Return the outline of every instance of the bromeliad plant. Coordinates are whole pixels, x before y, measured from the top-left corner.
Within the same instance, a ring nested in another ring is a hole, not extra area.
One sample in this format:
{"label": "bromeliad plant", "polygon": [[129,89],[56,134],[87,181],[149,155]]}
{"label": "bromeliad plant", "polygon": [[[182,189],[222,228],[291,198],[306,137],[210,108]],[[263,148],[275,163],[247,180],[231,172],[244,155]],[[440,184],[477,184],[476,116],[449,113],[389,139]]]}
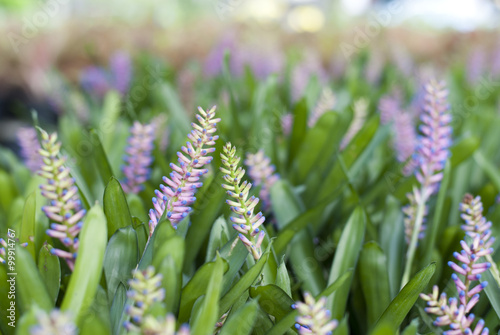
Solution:
{"label": "bromeliad plant", "polygon": [[[499,332],[500,322],[496,309],[500,304],[500,291],[495,239],[500,208],[496,201],[500,162],[497,129],[500,124],[495,100],[500,91],[478,103],[478,109],[461,116],[459,107],[453,109],[454,117],[468,119],[453,125],[455,141],[451,143],[451,114],[443,82],[430,81],[426,86],[423,107],[417,83],[399,84],[409,80],[386,59],[382,59],[377,79],[369,83],[356,78],[367,57],[362,56],[337,68],[349,68],[334,81],[318,56],[313,69],[301,72],[307,82],[290,83],[294,60],[270,77],[252,71],[267,64],[244,64],[248,59],[232,59],[216,49],[220,58],[219,73],[204,77],[196,68],[165,65],[165,77],[136,68],[132,77],[127,59],[117,58],[111,68],[117,81],[95,72],[89,97],[76,90],[85,105],[80,114],[60,96],[61,109],[57,128],[42,117],[34,118],[35,130],[39,123],[52,132],[40,131],[40,142],[32,130],[20,134],[21,160],[6,148],[0,148],[0,278],[15,281],[14,327],[10,326],[10,285],[0,285],[0,332],[5,335],[26,334],[180,335],[327,334],[419,334],[436,333],[481,335]],[[459,103],[472,93],[460,70],[449,70],[450,102]],[[183,101],[215,102],[220,106],[190,114]],[[133,100],[137,83],[154,83],[142,101]],[[459,206],[461,193],[468,189],[482,197],[467,196]],[[241,75],[231,76],[235,63]],[[465,224],[458,226],[459,208]],[[190,84],[179,76],[192,78]]]}

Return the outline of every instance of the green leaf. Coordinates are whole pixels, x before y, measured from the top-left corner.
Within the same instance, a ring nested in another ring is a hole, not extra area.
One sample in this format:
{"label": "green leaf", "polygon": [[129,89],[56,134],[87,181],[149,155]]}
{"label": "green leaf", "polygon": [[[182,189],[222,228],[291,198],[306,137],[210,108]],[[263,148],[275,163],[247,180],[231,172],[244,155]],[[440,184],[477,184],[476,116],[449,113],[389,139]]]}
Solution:
{"label": "green leaf", "polygon": [[205,261],[207,262],[214,259],[217,250],[220,250],[229,240],[230,233],[227,225],[225,220],[223,216],[220,216],[215,222],[212,227],[209,239]]}
{"label": "green leaf", "polygon": [[219,307],[220,314],[226,313],[238,298],[252,285],[253,285],[262,272],[264,267],[269,257],[270,249],[272,244],[270,244],[259,260],[239,279],[223,297],[220,302]]}
{"label": "green leaf", "polygon": [[306,98],[302,98],[296,105],[293,114],[293,124],[291,132],[289,145],[288,152],[288,161],[287,165],[290,166],[293,161],[298,154],[301,147],[304,141],[307,129],[307,117],[308,111]]}
{"label": "green leaf", "polygon": [[15,280],[17,300],[19,308],[21,312],[27,312],[32,305],[36,305],[40,308],[47,311],[51,310],[53,307],[53,303],[42,278],[35,263],[35,262],[29,252],[16,243],[15,252],[16,261],[15,266],[16,276],[8,276],[8,278]]}
{"label": "green leaf", "polygon": [[115,131],[116,123],[120,114],[120,109],[121,105],[120,96],[118,92],[114,91],[109,91],[106,95],[104,99],[102,110],[102,116],[100,122],[99,120],[100,129],[102,132],[103,138],[102,142],[105,149],[109,151],[113,149],[113,143],[114,137],[116,133]]}
{"label": "green leaf", "polygon": [[190,132],[191,128],[191,124],[188,115],[185,110],[181,102],[177,93],[174,89],[170,84],[166,82],[162,82],[159,87],[159,89],[155,91],[155,95],[160,103],[162,108],[167,109],[171,118],[171,122],[176,125],[171,129],[173,129],[177,138],[182,139]]}
{"label": "green leaf", "polygon": [[291,306],[294,302],[289,295],[276,285],[270,284],[269,285],[253,287],[250,288],[250,297],[255,299],[259,296],[259,303],[261,307],[266,313],[271,315],[275,317],[278,322],[293,310]]}
{"label": "green leaf", "polygon": [[[215,262],[209,262],[211,263],[206,263],[202,266],[199,269],[191,279],[182,290],[178,319],[178,323],[184,323],[188,321],[193,307],[197,299],[205,293],[206,284],[210,279],[212,274],[215,270]],[[224,262],[224,274],[228,268],[227,262]]]}
{"label": "green leaf", "polygon": [[490,301],[491,305],[495,311],[498,317],[500,318],[500,288],[498,285],[491,272],[491,270],[487,270],[489,271],[485,271],[482,275],[482,279],[483,279],[488,282],[488,285],[484,289],[489,301]]}
{"label": "green leaf", "polygon": [[490,179],[495,186],[498,192],[499,190],[500,192],[500,174],[497,167],[486,158],[485,158],[483,154],[479,150],[474,154],[474,158],[476,162]]}
{"label": "green leaf", "polygon": [[35,235],[35,229],[36,223],[35,219],[36,209],[36,195],[33,191],[26,199],[24,206],[22,220],[20,230],[19,238],[19,242],[22,243],[28,242],[26,248],[32,256],[35,261],[36,257],[35,245],[30,238],[30,237],[34,239]]}
{"label": "green leaf", "polygon": [[232,313],[224,324],[219,334],[220,335],[250,335],[252,331],[258,307],[257,300],[252,300]]}
{"label": "green leaf", "polygon": [[103,199],[103,207],[107,222],[108,240],[118,229],[133,225],[132,224],[131,216],[125,195],[118,180],[112,176],[105,189]]}
{"label": "green leaf", "polygon": [[359,269],[361,285],[367,307],[368,323],[368,327],[371,328],[379,318],[383,311],[389,304],[391,300],[387,267],[387,260],[382,250],[376,242],[369,242],[364,245],[362,252],[361,250]]}
{"label": "green leaf", "polygon": [[96,204],[87,214],[85,219],[84,224],[79,236],[79,252],[75,264],[74,270],[69,282],[66,293],[61,306],[61,310],[69,311],[74,315],[78,323],[82,321],[82,317],[86,314],[93,301],[101,277],[103,261],[105,253],[107,240],[106,218],[100,206]]}
{"label": "green leaf", "polygon": [[212,335],[214,326],[218,319],[218,308],[217,304],[219,300],[220,293],[225,261],[221,257],[216,257],[215,265],[209,280],[206,293],[204,297],[200,312],[194,319],[192,323],[191,334],[196,335]]}
{"label": "green leaf", "polygon": [[56,303],[60,287],[61,279],[60,261],[58,257],[50,253],[52,246],[45,244],[40,250],[38,260],[38,269],[42,279],[47,289],[47,291],[54,305]]}
{"label": "green leaf", "polygon": [[96,131],[93,129],[89,131],[93,145],[93,157],[99,173],[103,182],[103,183],[107,183],[111,178],[114,175],[103,147],[98,135]]}
{"label": "green leaf", "polygon": [[108,302],[111,304],[115,296],[117,287],[122,283],[126,283],[132,276],[132,270],[136,268],[139,258],[137,235],[134,229],[130,226],[117,230],[110,239],[105,252],[103,264],[104,271],[108,296]]}
{"label": "green leaf", "polygon": [[[334,282],[350,268],[356,268],[357,259],[361,250],[366,228],[366,217],[362,207],[357,207],[350,217],[343,231],[338,245],[330,272],[328,283],[330,284]],[[332,297],[328,299],[328,305],[332,313],[332,318],[337,319],[341,319],[344,315],[347,301],[352,281],[347,281],[341,289],[334,293]]]}
{"label": "green leaf", "polygon": [[276,285],[281,288],[284,292],[286,292],[289,297],[292,297],[291,290],[290,279],[286,264],[283,260],[278,268],[277,272],[276,281]]}
{"label": "green leaf", "polygon": [[120,282],[117,288],[111,305],[110,314],[111,329],[113,334],[118,334],[121,326],[123,325],[120,322],[123,309],[127,300],[127,294],[126,296],[127,290],[125,284]]}
{"label": "green leaf", "polygon": [[186,254],[184,268],[185,273],[192,264],[209,233],[212,226],[217,217],[218,217],[226,196],[225,190],[221,187],[222,181],[222,175],[219,171],[212,180],[206,180],[202,188],[196,194],[197,199],[193,207],[193,212],[190,216],[191,220],[191,225],[186,236]]}
{"label": "green leaf", "polygon": [[397,331],[400,325],[417,300],[420,294],[427,286],[436,269],[435,263],[431,263],[415,275],[402,289],[399,294],[395,297],[379,319],[375,327],[374,333],[384,326],[389,325],[394,333]]}
{"label": "green leaf", "polygon": [[[303,280],[304,289],[310,292],[314,295],[318,294],[325,286],[322,270],[314,255],[314,246],[309,232],[304,229],[296,233],[292,241],[293,247],[290,251],[290,261],[293,271],[302,282]],[[283,229],[299,215],[303,206],[300,201],[294,194],[289,184],[282,180],[278,180],[273,185],[271,189],[271,203],[279,229]]]}

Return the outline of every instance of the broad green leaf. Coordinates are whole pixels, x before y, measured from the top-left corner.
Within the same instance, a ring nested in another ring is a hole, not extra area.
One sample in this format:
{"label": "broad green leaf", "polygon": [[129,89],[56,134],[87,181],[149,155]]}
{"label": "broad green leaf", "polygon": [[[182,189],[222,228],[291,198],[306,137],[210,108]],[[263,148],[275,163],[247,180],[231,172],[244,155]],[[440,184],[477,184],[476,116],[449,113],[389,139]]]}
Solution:
{"label": "broad green leaf", "polygon": [[476,162],[483,170],[490,179],[495,186],[498,192],[499,190],[500,192],[500,174],[498,170],[497,166],[490,162],[481,152],[482,151],[476,151],[474,155],[474,158]]}
{"label": "broad green leaf", "polygon": [[43,281],[47,289],[47,291],[54,305],[56,303],[60,288],[61,278],[60,262],[58,257],[50,253],[52,246],[45,244],[40,250],[38,260],[38,270]]}
{"label": "broad green leaf", "polygon": [[[205,293],[206,284],[210,279],[212,274],[215,270],[215,262],[209,262],[211,263],[206,263],[201,267],[198,270],[195,274],[182,290],[179,310],[178,323],[184,323],[188,321],[193,307],[197,299]],[[224,262],[224,272],[226,272],[228,268],[227,262]]]}
{"label": "broad green leaf", "polygon": [[69,311],[77,318],[77,323],[80,322],[92,304],[101,277],[103,261],[105,253],[107,240],[106,218],[100,206],[96,204],[87,214],[85,219],[84,224],[79,236],[79,252],[77,256],[73,273],[71,277],[61,306],[61,310]]}
{"label": "broad green leaf", "polygon": [[219,318],[217,304],[219,300],[221,288],[222,278],[224,271],[225,262],[221,257],[217,257],[214,268],[210,277],[205,295],[203,301],[200,312],[195,318],[192,323],[191,334],[196,335],[212,335],[215,324]]}
{"label": "broad green leaf", "polygon": [[[314,295],[318,294],[325,286],[323,275],[321,268],[314,255],[314,246],[309,232],[305,230],[301,230],[300,232],[296,233],[292,241],[293,247],[290,251],[290,261],[293,271],[302,282],[303,280],[304,289],[310,292]],[[298,198],[294,195],[290,186],[282,180],[278,180],[273,185],[271,189],[271,203],[279,229],[286,228],[289,223],[301,213],[303,206]]]}
{"label": "broad green leaf", "polygon": [[286,264],[283,260],[279,266],[277,272],[276,281],[276,285],[281,288],[284,292],[286,292],[289,297],[292,297],[291,290],[290,279],[288,271],[286,265]]}
{"label": "broad green leaf", "polygon": [[288,161],[287,165],[290,166],[293,161],[298,154],[300,149],[303,144],[306,135],[307,125],[307,113],[308,115],[307,100],[303,97],[296,105],[293,114],[293,124],[291,132],[289,145],[288,152]]}
{"label": "broad green leaf", "polygon": [[29,252],[35,261],[37,258],[34,241],[36,221],[35,222],[36,214],[36,195],[33,191],[26,199],[24,206],[22,219],[19,236],[19,242],[22,243],[28,242],[26,248]]}
{"label": "broad green leaf", "polygon": [[97,170],[101,177],[103,183],[106,184],[111,178],[114,175],[103,147],[98,134],[93,128],[90,132],[93,145],[93,156]]}
{"label": "broad green leaf", "polygon": [[14,188],[14,186],[10,177],[6,172],[0,169],[0,188],[2,191],[2,197],[0,197],[0,207],[4,212],[8,212],[11,204],[14,199],[16,196],[16,192]]}
{"label": "broad green leaf", "polygon": [[490,301],[491,305],[499,318],[500,318],[500,288],[495,280],[493,274],[492,276],[491,270],[487,270],[489,271],[485,271],[482,275],[482,279],[483,279],[488,282],[488,285],[484,289],[489,301]]}
{"label": "broad green leaf", "polygon": [[426,288],[435,271],[436,267],[435,263],[431,263],[415,275],[402,289],[399,294],[395,297],[377,322],[374,332],[378,330],[385,325],[390,325],[393,332],[397,332],[401,323],[414,305],[418,298],[420,293]]}
{"label": "broad green leaf", "polygon": [[99,285],[95,296],[90,307],[84,315],[82,316],[79,327],[81,328],[80,334],[92,335],[99,334],[107,335],[111,335],[111,330],[110,317],[109,306],[106,291],[101,287]]}
{"label": "broad green leaf", "polygon": [[[350,217],[343,231],[338,245],[330,272],[328,283],[330,284],[334,282],[344,274],[348,269],[355,268],[362,245],[365,233],[366,225],[366,217],[362,207],[357,207]],[[341,289],[334,293],[328,300],[328,306],[332,312],[332,318],[337,319],[343,318],[352,281],[347,281]]]}
{"label": "broad green leaf", "polygon": [[269,257],[271,245],[269,245],[267,250],[263,253],[260,259],[241,277],[221,299],[219,305],[219,311],[221,315],[227,312],[234,303],[238,298],[242,294],[253,285],[260,275]]}
{"label": "broad green leaf", "polygon": [[224,324],[219,334],[220,335],[250,335],[252,331],[256,314],[258,307],[257,300],[252,300],[232,313],[228,318]]}
{"label": "broad green leaf", "polygon": [[106,151],[109,151],[113,149],[113,141],[116,134],[115,129],[120,113],[121,102],[119,93],[115,91],[109,91],[106,95],[104,99],[102,110],[102,116],[99,122],[101,132],[103,136],[102,143]]}
{"label": "broad green leaf", "polygon": [[401,334],[404,335],[417,335],[418,327],[419,323],[418,319],[413,319],[410,324],[405,328]]}
{"label": "broad green leaf", "polygon": [[132,225],[131,217],[126,198],[119,182],[115,177],[111,177],[105,189],[103,199],[103,207],[107,222],[108,239],[119,229]]}
{"label": "broad green leaf", "polygon": [[197,199],[193,207],[193,212],[190,216],[191,220],[191,226],[188,231],[186,238],[186,256],[185,260],[184,271],[187,272],[197,255],[204,241],[207,237],[214,222],[218,216],[223,205],[226,195],[225,190],[221,187],[222,181],[222,174],[218,171],[213,179],[205,181],[203,186],[196,194]]}
{"label": "broad green leaf", "polygon": [[291,306],[294,302],[289,295],[280,288],[278,286],[270,284],[271,285],[252,287],[250,289],[250,297],[255,299],[258,297],[261,308],[267,313],[275,317],[278,322],[293,310]]}
{"label": "broad green leaf", "polygon": [[127,300],[127,296],[126,295],[127,291],[125,283],[119,283],[114,296],[110,311],[110,320],[112,332],[114,334],[118,334],[121,326],[123,325],[120,322],[121,316]]}
{"label": "broad green leaf", "polygon": [[377,321],[383,311],[389,304],[391,300],[387,267],[387,259],[382,250],[377,243],[372,241],[365,244],[362,251],[361,250],[359,269],[361,285],[365,299],[368,318],[367,320],[369,328]]}
{"label": "broad green leaf", "polygon": [[209,239],[205,261],[207,262],[213,259],[216,255],[216,251],[221,249],[229,240],[230,233],[227,226],[226,221],[222,215],[214,223],[212,227]]}
{"label": "broad green leaf", "polygon": [[127,283],[132,276],[132,270],[136,268],[139,259],[137,235],[134,229],[130,225],[129,227],[118,229],[112,236],[108,243],[104,257],[103,265],[106,283],[109,304],[111,304],[115,296],[116,290],[120,283]]}
{"label": "broad green leaf", "polygon": [[[33,304],[44,310],[48,311],[53,308],[53,303],[51,297],[48,292],[43,280],[33,259],[29,252],[16,243],[15,250],[15,267],[10,268],[10,264],[8,267],[8,280],[15,280],[16,290],[16,299],[18,303],[19,310],[22,312],[27,312]],[[9,276],[14,270],[17,275]]]}

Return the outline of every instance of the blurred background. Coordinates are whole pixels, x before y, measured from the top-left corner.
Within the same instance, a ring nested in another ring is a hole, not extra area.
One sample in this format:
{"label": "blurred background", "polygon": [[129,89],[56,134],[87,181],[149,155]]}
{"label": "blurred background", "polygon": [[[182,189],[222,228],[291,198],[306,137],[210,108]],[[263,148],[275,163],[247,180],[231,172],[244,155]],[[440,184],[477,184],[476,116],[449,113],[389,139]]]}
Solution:
{"label": "blurred background", "polygon": [[[83,121],[88,116],[86,110],[96,104],[111,88],[121,93],[127,111],[141,114],[152,91],[147,89],[155,80],[170,81],[184,108],[189,112],[200,103],[190,92],[204,88],[196,87],[197,77],[210,78],[222,74],[224,54],[230,52],[230,74],[236,77],[244,75],[246,67],[250,68],[259,81],[272,74],[282,77],[289,75],[297,95],[313,73],[321,83],[342,82],[349,71],[356,71],[358,77],[374,85],[380,85],[384,79],[380,78],[386,66],[396,67],[406,77],[424,76],[430,72],[444,72],[451,67],[462,67],[469,81],[477,80],[486,70],[500,73],[500,0],[430,0],[408,1],[343,0],[339,1],[313,0],[171,0],[167,2],[158,0],[129,1],[65,0],[0,0],[0,29],[4,37],[0,41],[0,143],[6,145],[14,144],[16,128],[26,123],[31,123],[31,111],[36,109],[42,122],[55,123],[62,112],[71,108]],[[215,95],[209,103],[215,103],[220,97]],[[290,64],[297,65],[290,75]]]}

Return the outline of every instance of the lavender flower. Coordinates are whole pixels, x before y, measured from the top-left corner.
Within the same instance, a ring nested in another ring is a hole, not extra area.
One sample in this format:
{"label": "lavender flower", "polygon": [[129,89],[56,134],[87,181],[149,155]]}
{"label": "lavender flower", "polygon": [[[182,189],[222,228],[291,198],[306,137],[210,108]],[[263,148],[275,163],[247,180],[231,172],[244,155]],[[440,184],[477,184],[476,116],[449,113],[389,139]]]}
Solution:
{"label": "lavender flower", "polygon": [[298,310],[299,315],[296,319],[296,327],[301,335],[306,334],[324,335],[331,334],[333,330],[337,327],[338,323],[336,320],[331,320],[331,312],[325,308],[327,300],[326,297],[321,297],[317,302],[312,295],[306,291],[304,294],[304,302],[298,302],[292,305],[292,308]]}
{"label": "lavender flower", "polygon": [[55,248],[51,249],[51,253],[57,256],[65,259],[70,269],[73,269],[79,243],[77,237],[81,229],[83,224],[82,220],[87,211],[81,207],[81,202],[78,195],[78,188],[74,185],[75,181],[70,175],[70,169],[64,166],[67,157],[58,157],[61,146],[61,142],[57,142],[57,133],[50,134],[41,129],[42,147],[39,152],[43,159],[44,164],[38,174],[43,178],[47,179],[47,183],[40,185],[42,195],[50,201],[49,206],[43,206],[42,210],[49,219],[53,222],[50,227],[46,232],[50,237],[59,239],[68,251]]}
{"label": "lavender flower", "polygon": [[451,275],[458,292],[458,298],[447,299],[445,292],[440,295],[438,287],[434,286],[432,294],[426,295],[421,293],[421,298],[428,302],[426,312],[438,316],[434,323],[438,327],[450,326],[451,330],[444,334],[488,334],[488,328],[484,328],[484,321],[480,320],[472,332],[471,327],[474,320],[474,315],[469,313],[478,302],[480,297],[479,293],[488,285],[486,281],[480,282],[482,273],[489,269],[493,263],[487,262],[478,262],[484,257],[491,260],[493,250],[491,246],[494,242],[494,238],[491,238],[491,222],[487,222],[482,215],[482,204],[479,197],[474,198],[471,194],[466,194],[460,208],[463,213],[461,217],[467,222],[462,228],[470,238],[472,242],[461,241],[462,250],[459,254],[457,251],[453,255],[461,265],[451,261],[447,263],[456,273]]}
{"label": "lavender flower", "polygon": [[287,136],[291,133],[292,128],[293,124],[293,115],[290,113],[285,113],[281,118],[281,124],[284,135]]}
{"label": "lavender flower", "polygon": [[37,310],[36,314],[36,318],[38,323],[30,329],[30,335],[76,335],[78,332],[78,330],[73,319],[68,312],[62,312],[54,308],[49,314],[42,310]]}
{"label": "lavender flower", "polygon": [[130,58],[128,54],[123,52],[117,52],[113,54],[110,60],[111,84],[117,91],[123,95],[129,90],[130,85],[132,77],[132,63]]}
{"label": "lavender flower", "polygon": [[26,167],[34,173],[39,170],[43,163],[42,157],[38,153],[40,146],[35,129],[30,127],[31,128],[19,128],[17,132],[18,143],[21,149],[20,153]]}
{"label": "lavender flower", "polygon": [[438,190],[438,187],[443,175],[441,171],[448,156],[448,149],[451,143],[451,115],[448,111],[449,107],[446,100],[448,93],[443,82],[439,82],[432,80],[426,85],[426,104],[424,108],[425,113],[421,115],[422,124],[420,128],[422,135],[419,141],[418,152],[418,168],[415,174],[420,187],[413,186],[413,195],[408,194],[410,205],[414,207],[414,210],[406,210],[409,212],[415,212],[414,219],[406,229],[411,229],[412,232],[407,255],[407,260],[402,282],[402,287],[408,282],[419,236],[422,236],[422,225],[424,220],[426,208],[426,203],[430,196]]}
{"label": "lavender flower", "polygon": [[291,84],[291,91],[292,101],[296,102],[301,99],[304,94],[310,79],[312,76],[316,76],[318,80],[321,84],[325,84],[327,80],[327,75],[322,65],[320,60],[317,55],[313,54],[307,54],[304,60],[295,67],[292,73]]}
{"label": "lavender flower", "polygon": [[6,251],[7,245],[6,241],[2,238],[0,238],[0,246],[1,244],[0,251],[0,263],[4,263],[5,265],[7,257],[6,256]]}
{"label": "lavender flower", "polygon": [[364,98],[360,98],[354,102],[353,110],[354,114],[353,119],[345,135],[344,136],[340,145],[341,150],[345,148],[350,142],[354,137],[362,128],[366,118],[368,109],[368,101]]}
{"label": "lavender flower", "polygon": [[385,59],[381,52],[373,51],[375,52],[370,52],[370,56],[364,70],[364,76],[368,83],[373,85],[377,84],[380,80],[382,72],[384,68],[386,60]]}
{"label": "lavender flower", "polygon": [[145,317],[141,329],[141,334],[148,335],[190,335],[190,330],[188,325],[182,325],[180,329],[176,333],[175,329],[176,325],[176,320],[173,314],[167,314],[166,318],[155,318],[149,315]]}
{"label": "lavender flower", "polygon": [[275,171],[275,166],[270,164],[270,159],[265,155],[262,149],[255,154],[247,153],[246,159],[244,163],[248,166],[249,170],[248,171],[250,177],[253,181],[256,186],[261,186],[259,194],[260,199],[262,199],[262,206],[263,210],[267,210],[270,206],[270,190],[273,184],[279,179],[279,175],[274,173]]}
{"label": "lavender flower", "polygon": [[126,313],[130,316],[131,320],[124,323],[124,327],[129,331],[133,330],[138,331],[144,319],[145,313],[154,303],[163,301],[165,294],[165,290],[161,288],[162,276],[161,274],[155,274],[155,269],[153,266],[149,266],[145,271],[137,270],[133,270],[133,278],[128,281],[130,288],[126,296],[134,302],[130,305],[125,306]]}
{"label": "lavender flower", "polygon": [[227,190],[227,194],[235,200],[225,200],[232,210],[237,216],[230,216],[234,229],[239,232],[239,237],[256,260],[262,256],[261,245],[266,233],[258,228],[264,223],[265,219],[261,211],[255,215],[252,213],[260,200],[254,196],[248,197],[252,184],[245,181],[241,184],[241,180],[245,174],[245,170],[237,165],[241,159],[236,154],[236,148],[231,146],[231,143],[226,143],[221,154],[223,166],[219,169],[225,174],[224,179],[227,184],[222,184],[222,187]]}
{"label": "lavender flower", "polygon": [[206,155],[215,151],[215,147],[204,147],[207,146],[214,146],[218,136],[213,134],[217,131],[216,126],[221,118],[215,118],[215,106],[206,112],[200,106],[198,109],[200,114],[196,115],[200,125],[192,123],[193,130],[188,136],[192,143],[188,141],[186,145],[182,147],[182,152],[177,152],[179,165],[169,164],[173,171],[168,178],[164,176],[163,180],[168,186],[160,185],[160,191],[155,190],[156,197],[152,199],[154,208],[149,211],[150,223],[150,237],[166,209],[166,217],[174,227],[191,211],[190,205],[197,199],[194,196],[196,189],[201,187],[200,177],[209,171],[201,168],[212,161],[212,157]]}
{"label": "lavender flower", "polygon": [[128,140],[128,146],[125,150],[127,154],[124,158],[126,164],[122,168],[125,178],[123,182],[123,188],[126,193],[138,193],[144,188],[143,184],[148,180],[150,172],[150,166],[153,160],[152,151],[154,147],[155,131],[155,126],[152,124],[143,125],[136,120],[130,129],[131,135]]}
{"label": "lavender flower", "polygon": [[414,125],[412,116],[406,112],[402,112],[395,115],[393,127],[394,133],[394,145],[397,160],[401,163],[405,163],[402,171],[405,176],[411,175],[417,167],[417,160],[415,159],[417,147],[417,136]]}
{"label": "lavender flower", "polygon": [[500,76],[500,45],[498,45],[495,49],[492,56],[493,56],[491,68],[491,72],[492,76],[496,78],[496,77]]}
{"label": "lavender flower", "polygon": [[467,60],[467,65],[466,69],[467,73],[467,79],[470,84],[476,84],[480,78],[483,74],[485,69],[485,64],[487,64],[486,54],[484,49],[480,49],[474,48],[472,52],[469,56]]}
{"label": "lavender flower", "polygon": [[313,127],[321,116],[328,111],[332,110],[335,106],[337,101],[336,97],[330,88],[326,87],[323,88],[319,99],[312,113],[309,118],[308,123],[308,127],[311,128]]}
{"label": "lavender flower", "polygon": [[400,102],[400,98],[398,93],[391,95],[382,97],[379,102],[378,109],[380,112],[380,120],[381,124],[387,124],[393,121],[395,117],[401,110]]}
{"label": "lavender flower", "polygon": [[161,152],[165,152],[168,146],[169,142],[169,137],[170,133],[168,128],[166,127],[167,125],[167,118],[165,114],[160,114],[153,118],[153,119],[151,123],[155,125],[155,136],[157,144]]}

